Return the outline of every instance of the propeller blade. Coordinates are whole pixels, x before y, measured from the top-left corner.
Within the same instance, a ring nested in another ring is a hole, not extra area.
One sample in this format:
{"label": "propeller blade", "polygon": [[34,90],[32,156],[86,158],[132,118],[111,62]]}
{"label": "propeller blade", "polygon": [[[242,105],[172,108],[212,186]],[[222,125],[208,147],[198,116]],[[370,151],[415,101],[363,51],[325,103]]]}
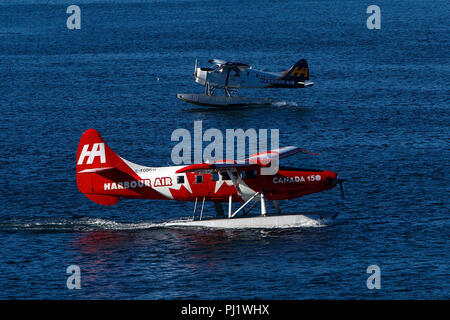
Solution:
{"label": "propeller blade", "polygon": [[339,181],[340,190],[342,199],[345,199],[343,185],[343,181]]}
{"label": "propeller blade", "polygon": [[193,73],[194,77],[197,77],[197,59],[195,59],[195,64],[194,75]]}
{"label": "propeller blade", "polygon": [[330,178],[328,178],[326,179],[330,181],[335,187],[338,183],[339,185],[340,191],[342,199],[345,199],[344,191],[343,186],[343,182],[347,181],[345,180],[347,179]]}

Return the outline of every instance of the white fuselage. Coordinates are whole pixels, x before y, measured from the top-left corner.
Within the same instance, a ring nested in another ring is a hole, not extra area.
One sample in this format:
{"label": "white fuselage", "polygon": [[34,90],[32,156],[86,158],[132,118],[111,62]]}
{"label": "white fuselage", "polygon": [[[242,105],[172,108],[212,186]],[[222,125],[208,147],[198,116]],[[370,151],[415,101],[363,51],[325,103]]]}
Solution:
{"label": "white fuselage", "polygon": [[288,81],[280,79],[283,73],[266,72],[248,68],[237,71],[231,68],[196,68],[195,81],[196,82],[204,86],[208,84],[212,87],[223,88],[223,87],[234,88],[262,88],[269,87],[272,85],[287,85],[294,86],[298,84],[294,81]]}

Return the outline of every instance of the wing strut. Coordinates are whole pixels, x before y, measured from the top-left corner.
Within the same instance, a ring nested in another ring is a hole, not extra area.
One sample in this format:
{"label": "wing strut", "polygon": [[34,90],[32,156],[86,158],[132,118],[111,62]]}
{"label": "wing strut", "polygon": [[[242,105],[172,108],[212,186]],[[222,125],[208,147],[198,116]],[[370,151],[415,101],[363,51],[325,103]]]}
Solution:
{"label": "wing strut", "polygon": [[203,208],[204,210],[205,197],[203,197],[202,205],[201,209],[200,218],[199,220],[202,220]]}
{"label": "wing strut", "polygon": [[193,213],[193,217],[192,220],[195,220],[195,216],[197,205],[198,199],[196,196],[195,201]]}
{"label": "wing strut", "polygon": [[[194,221],[195,219],[195,215],[197,207],[198,199],[196,196],[194,207],[192,220]],[[199,215],[199,220],[202,220],[203,210],[204,209],[205,197],[203,197],[201,209],[200,216]]]}
{"label": "wing strut", "polygon": [[261,196],[261,214],[262,216],[266,216],[267,212],[265,202],[264,194],[262,191]]}

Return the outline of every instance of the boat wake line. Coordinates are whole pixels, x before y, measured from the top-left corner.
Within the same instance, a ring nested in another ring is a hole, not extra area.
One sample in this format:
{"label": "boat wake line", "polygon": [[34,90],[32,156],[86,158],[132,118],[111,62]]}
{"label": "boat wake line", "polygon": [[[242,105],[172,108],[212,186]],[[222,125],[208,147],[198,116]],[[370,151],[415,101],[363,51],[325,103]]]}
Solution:
{"label": "boat wake line", "polygon": [[272,106],[277,107],[298,107],[299,105],[294,101],[273,101],[272,104]]}
{"label": "boat wake line", "polygon": [[0,223],[0,231],[31,231],[54,232],[89,231],[111,230],[120,231],[146,230],[168,228],[190,228],[225,229],[272,229],[276,228],[283,229],[289,228],[320,227],[325,227],[331,224],[338,214],[307,214],[305,215],[287,215],[260,217],[262,216],[227,219],[215,219],[193,220],[192,217],[160,222],[146,222],[124,223],[106,219],[96,218],[84,218],[41,221],[23,222],[12,222]]}

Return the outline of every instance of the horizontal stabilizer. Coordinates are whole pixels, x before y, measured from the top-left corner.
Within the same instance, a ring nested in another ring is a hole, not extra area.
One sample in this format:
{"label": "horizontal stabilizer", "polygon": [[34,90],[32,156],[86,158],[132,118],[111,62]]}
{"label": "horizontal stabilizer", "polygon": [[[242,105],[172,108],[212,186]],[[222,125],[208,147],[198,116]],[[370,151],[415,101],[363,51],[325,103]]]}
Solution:
{"label": "horizontal stabilizer", "polygon": [[85,169],[77,172],[77,174],[88,173],[96,173],[115,170],[117,169],[113,167],[105,167],[103,168],[99,168]]}

